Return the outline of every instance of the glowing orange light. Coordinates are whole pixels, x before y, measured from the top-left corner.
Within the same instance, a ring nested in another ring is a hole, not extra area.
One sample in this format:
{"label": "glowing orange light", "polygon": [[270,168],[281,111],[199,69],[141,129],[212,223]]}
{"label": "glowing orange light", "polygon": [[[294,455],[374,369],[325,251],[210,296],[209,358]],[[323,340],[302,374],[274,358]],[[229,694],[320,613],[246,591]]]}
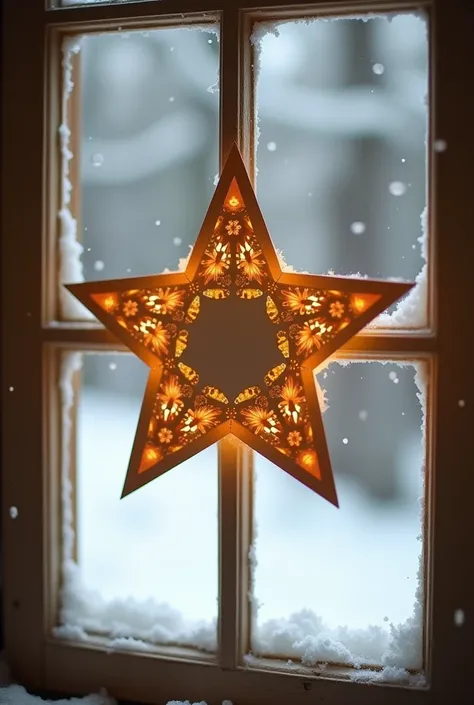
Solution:
{"label": "glowing orange light", "polygon": [[314,450],[303,450],[298,453],[297,460],[298,464],[313,475],[319,479],[321,478],[319,465],[316,453]]}
{"label": "glowing orange light", "polygon": [[353,312],[359,315],[364,312],[370,307],[378,300],[380,299],[380,295],[374,294],[365,293],[363,294],[353,294],[350,299],[351,305]]}
{"label": "glowing orange light", "polygon": [[145,472],[158,463],[162,459],[162,454],[158,447],[151,445],[146,445],[142,456],[138,470],[138,474]]}
{"label": "glowing orange light", "polygon": [[[284,469],[333,503],[337,501],[317,399],[317,390],[307,388],[313,381],[309,373],[369,322],[368,310],[382,299],[386,307],[411,288],[407,286],[282,272],[238,150],[234,148],[185,272],[127,279],[122,283],[101,282],[98,293],[93,282],[68,287],[115,335],[152,369],[123,496],[229,434],[240,439]],[[247,327],[251,333],[256,357],[244,365],[235,354],[227,357],[219,329],[210,334],[206,326],[207,312],[225,302],[227,321],[235,321],[235,338]],[[239,379],[238,386],[227,389],[222,377],[217,388],[213,369],[207,369],[193,340],[209,334],[206,350],[216,354],[219,371]],[[260,345],[260,336],[268,335],[267,345]],[[155,469],[142,479],[136,477],[151,468]],[[272,349],[266,361],[256,359]],[[240,312],[247,306],[248,316]],[[383,308],[378,306],[372,318]],[[263,326],[255,316],[261,315]]]}
{"label": "glowing orange light", "polygon": [[108,313],[112,313],[119,305],[119,300],[117,294],[113,293],[107,293],[103,294],[97,294],[93,296],[94,300]]}
{"label": "glowing orange light", "polygon": [[359,313],[363,312],[366,308],[366,302],[363,298],[359,296],[355,296],[352,300],[352,309]]}

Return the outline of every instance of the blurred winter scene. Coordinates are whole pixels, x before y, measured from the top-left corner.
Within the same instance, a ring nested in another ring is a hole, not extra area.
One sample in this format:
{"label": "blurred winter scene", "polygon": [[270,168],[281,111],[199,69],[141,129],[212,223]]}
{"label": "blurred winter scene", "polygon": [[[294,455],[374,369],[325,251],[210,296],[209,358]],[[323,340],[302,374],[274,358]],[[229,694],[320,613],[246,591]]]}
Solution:
{"label": "blurred winter scene", "polygon": [[[288,266],[318,274],[331,273],[418,281],[409,297],[378,320],[379,327],[427,327],[426,208],[427,36],[425,19],[412,13],[393,16],[257,24],[253,31],[258,129],[256,192],[273,240]],[[317,375],[328,404],[324,419],[340,502],[338,510],[257,455],[256,460],[255,523],[251,553],[252,641],[247,663],[262,655],[321,669],[332,663],[354,666],[354,678],[407,682],[423,668],[423,565],[424,441],[427,371],[423,364],[334,361]],[[218,178],[219,39],[216,26],[120,32],[68,39],[64,47],[64,105],[74,96],[75,67],[80,63],[80,136],[65,120],[61,127],[64,187],[61,214],[60,266],[62,282],[145,275],[182,267],[201,225]],[[64,443],[63,474],[64,553],[62,605],[57,637],[81,641],[100,634],[112,649],[152,650],[154,645],[175,644],[215,653],[218,600],[217,448],[212,447],[120,502],[148,370],[130,354],[70,354],[64,356],[61,383]],[[62,296],[62,316],[80,321],[88,314],[70,297]],[[80,165],[80,212],[75,216],[69,178],[74,166]],[[69,443],[77,447],[76,488],[69,487]],[[71,432],[71,410],[77,410],[77,431]]]}

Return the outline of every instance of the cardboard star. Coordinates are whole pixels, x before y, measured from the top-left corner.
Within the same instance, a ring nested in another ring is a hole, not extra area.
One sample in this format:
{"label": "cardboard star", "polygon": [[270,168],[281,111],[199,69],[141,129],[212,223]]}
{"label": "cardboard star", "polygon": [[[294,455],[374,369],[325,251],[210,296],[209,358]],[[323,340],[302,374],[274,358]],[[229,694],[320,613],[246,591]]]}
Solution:
{"label": "cardboard star", "polygon": [[122,496],[133,492],[230,433],[336,506],[337,497],[315,383],[315,370],[329,356],[414,285],[410,284],[283,272],[238,149],[233,146],[184,272],[75,284],[67,287],[101,322],[151,369],[143,402]]}

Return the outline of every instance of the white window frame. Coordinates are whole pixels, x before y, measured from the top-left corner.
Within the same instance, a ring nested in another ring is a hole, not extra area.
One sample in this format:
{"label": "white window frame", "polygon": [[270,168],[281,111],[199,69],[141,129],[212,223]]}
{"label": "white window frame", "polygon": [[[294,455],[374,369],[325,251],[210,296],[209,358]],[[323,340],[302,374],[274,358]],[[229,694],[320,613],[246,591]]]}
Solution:
{"label": "white window frame", "polygon": [[[464,0],[434,0],[423,4],[429,15],[431,46],[430,126],[429,145],[436,138],[446,140],[448,149],[439,155],[430,154],[430,331],[357,335],[344,350],[380,358],[406,357],[430,360],[432,426],[428,444],[429,476],[427,499],[426,589],[427,687],[415,690],[383,685],[369,686],[349,682],[347,670],[334,668],[326,678],[285,673],[283,666],[263,661],[250,666],[242,661],[249,642],[248,569],[247,553],[251,537],[251,455],[223,442],[219,451],[220,577],[219,652],[215,660],[193,658],[178,648],[155,654],[122,652],[107,653],[98,645],[60,641],[52,636],[58,608],[60,537],[60,441],[57,398],[58,356],[64,349],[119,349],[101,326],[58,322],[55,277],[59,162],[57,132],[60,83],[59,42],[62,34],[108,27],[158,26],[218,15],[221,21],[220,136],[220,165],[236,140],[253,175],[253,84],[249,35],[254,20],[297,15],[344,14],[417,8],[417,4],[386,2],[259,0],[159,0],[47,10],[43,0],[4,0],[2,271],[2,510],[3,612],[6,655],[15,678],[30,690],[80,694],[106,687],[116,698],[159,704],[175,699],[220,703],[228,697],[237,705],[297,705],[323,701],[328,705],[378,705],[468,703],[473,692],[470,677],[473,644],[474,586],[469,564],[474,552],[472,505],[474,474],[470,472],[472,383],[469,364],[471,316],[467,288],[472,266],[471,170],[474,116],[466,73],[473,64],[472,9]],[[461,608],[467,617],[463,627],[455,626],[454,612]],[[18,517],[12,518],[8,508],[18,507]]]}

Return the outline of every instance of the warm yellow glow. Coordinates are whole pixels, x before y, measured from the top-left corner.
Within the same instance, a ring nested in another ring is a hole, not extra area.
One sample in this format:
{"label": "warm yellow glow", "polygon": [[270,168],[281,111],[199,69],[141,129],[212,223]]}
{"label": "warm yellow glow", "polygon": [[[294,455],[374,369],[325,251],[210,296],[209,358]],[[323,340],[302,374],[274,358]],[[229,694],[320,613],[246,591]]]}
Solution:
{"label": "warm yellow glow", "polygon": [[230,295],[230,291],[227,289],[207,289],[203,291],[203,295],[210,299],[219,300],[227,299]]}
{"label": "warm yellow glow", "polygon": [[202,390],[202,394],[214,400],[224,404],[229,404],[227,397],[217,388],[212,386],[205,386]]}
{"label": "warm yellow glow", "polygon": [[200,308],[200,297],[196,296],[192,301],[187,311],[185,320],[188,324],[194,322],[199,314]]}
{"label": "warm yellow glow", "polygon": [[358,313],[362,313],[367,307],[367,302],[362,297],[358,296],[354,296],[353,298],[352,296],[351,304],[354,311]]}
{"label": "warm yellow glow", "polygon": [[284,331],[279,331],[277,334],[277,346],[285,358],[289,358],[290,355],[289,342],[287,335]]}
{"label": "warm yellow glow", "polygon": [[249,288],[240,289],[237,293],[238,297],[242,299],[250,300],[261,297],[264,292],[259,289]]}
{"label": "warm yellow glow", "polygon": [[[177,464],[169,457],[176,452],[180,463],[230,431],[241,435],[255,449],[270,458],[301,480],[304,470],[319,478],[331,474],[319,412],[318,389],[306,390],[305,375],[368,322],[371,307],[378,302],[391,285],[381,285],[381,293],[360,293],[359,289],[377,289],[376,282],[354,281],[354,292],[350,279],[281,273],[250,185],[234,161],[216,191],[216,196],[185,271],[150,277],[128,278],[118,291],[110,291],[111,283],[100,282],[100,293],[92,293],[92,287],[82,289],[93,312],[153,369],[143,409],[151,416],[141,419],[133,457],[139,456],[138,473],[144,472],[164,460],[163,471]],[[247,325],[255,357],[263,355],[268,346],[259,340],[260,330],[257,314],[263,316],[261,331],[273,349],[264,368],[250,360],[245,370],[235,369],[244,364],[222,342],[223,330],[215,329],[209,333],[206,322],[207,308],[218,308],[221,300],[234,299],[235,307],[228,301],[226,314],[236,338]],[[224,392],[228,385],[222,381],[222,389],[212,386],[215,365],[205,365],[199,358],[202,349],[216,356],[215,366],[242,381],[229,399]],[[194,344],[195,336],[209,335],[207,345]],[[194,446],[195,439],[210,432],[211,436]],[[249,312],[240,321],[240,308]],[[317,482],[305,481],[319,491]],[[129,472],[138,472],[136,464]]]}
{"label": "warm yellow glow", "polygon": [[154,319],[150,317],[146,317],[141,320],[139,324],[133,327],[142,335],[142,342],[160,357],[164,356],[168,353],[169,339],[169,333],[164,327],[162,321]]}
{"label": "warm yellow glow", "polygon": [[282,414],[290,418],[295,424],[299,421],[302,410],[301,402],[305,402],[305,398],[302,387],[296,383],[292,377],[288,377],[285,382],[282,388],[281,395],[282,400],[278,406]]}
{"label": "warm yellow glow", "polygon": [[155,294],[149,295],[145,303],[146,307],[156,314],[165,315],[169,313],[173,313],[178,308],[183,306],[184,292],[176,288],[167,287],[165,288],[158,288]]}
{"label": "warm yellow glow", "polygon": [[267,296],[266,303],[266,312],[270,320],[275,323],[279,321],[279,312],[277,306],[271,296]]}
{"label": "warm yellow glow", "polygon": [[215,426],[218,421],[221,414],[221,410],[208,405],[204,405],[192,410],[188,410],[183,420],[182,432],[187,433],[204,433],[214,426]]}
{"label": "warm yellow glow", "polygon": [[251,428],[255,433],[273,436],[281,432],[281,427],[275,414],[273,411],[261,408],[261,407],[254,406],[252,407],[248,407],[242,410],[243,423]]}
{"label": "warm yellow glow", "polygon": [[194,385],[199,382],[199,375],[194,369],[187,365],[179,361],[178,367],[184,376],[190,383]]}
{"label": "warm yellow glow", "polygon": [[352,310],[355,314],[360,314],[364,312],[370,307],[378,300],[380,299],[380,295],[376,294],[365,293],[363,294],[352,294],[350,297],[350,303]]}
{"label": "warm yellow glow", "polygon": [[317,456],[315,451],[311,449],[300,451],[297,456],[297,461],[300,466],[315,476],[319,479],[321,479],[320,471]]}
{"label": "warm yellow glow", "polygon": [[262,250],[254,248],[247,240],[242,244],[238,244],[238,269],[250,280],[254,280],[261,284],[263,280],[265,263],[261,256],[262,256]]}
{"label": "warm yellow glow", "polygon": [[163,456],[159,448],[151,444],[147,444],[143,452],[141,460],[139,465],[138,472],[140,474],[148,470],[155,465],[161,460]]}
{"label": "warm yellow glow", "polygon": [[247,388],[243,391],[235,398],[234,403],[237,405],[250,400],[258,396],[262,392],[258,386],[252,386]]}
{"label": "warm yellow glow", "polygon": [[216,238],[212,246],[206,250],[204,258],[202,262],[202,276],[206,285],[212,280],[216,281],[217,279],[223,275],[228,268],[230,263],[230,242],[223,242],[222,239]]}
{"label": "warm yellow glow", "polygon": [[103,294],[93,294],[92,297],[95,302],[108,313],[112,313],[119,305],[119,299],[116,293],[105,293]]}
{"label": "warm yellow glow", "polygon": [[189,335],[187,330],[181,330],[178,334],[176,342],[175,351],[175,357],[178,358],[180,357],[187,347],[188,343],[188,339]]}
{"label": "warm yellow glow", "polygon": [[283,373],[286,368],[286,363],[281,363],[281,364],[273,368],[265,375],[264,380],[266,385],[269,386]]}
{"label": "warm yellow glow", "polygon": [[158,397],[161,402],[160,406],[160,410],[165,422],[178,415],[184,405],[182,399],[183,395],[183,391],[182,387],[179,383],[178,378],[174,375],[170,375],[161,385]]}
{"label": "warm yellow glow", "polygon": [[225,228],[227,232],[230,236],[236,235],[235,236],[239,235],[240,231],[241,231],[242,227],[238,220],[229,220],[225,227]]}
{"label": "warm yellow glow", "polygon": [[282,296],[284,301],[283,305],[288,308],[293,312],[301,315],[314,314],[316,310],[320,308],[321,302],[318,296],[307,288],[301,289],[297,287],[294,289],[289,289],[282,291]]}

